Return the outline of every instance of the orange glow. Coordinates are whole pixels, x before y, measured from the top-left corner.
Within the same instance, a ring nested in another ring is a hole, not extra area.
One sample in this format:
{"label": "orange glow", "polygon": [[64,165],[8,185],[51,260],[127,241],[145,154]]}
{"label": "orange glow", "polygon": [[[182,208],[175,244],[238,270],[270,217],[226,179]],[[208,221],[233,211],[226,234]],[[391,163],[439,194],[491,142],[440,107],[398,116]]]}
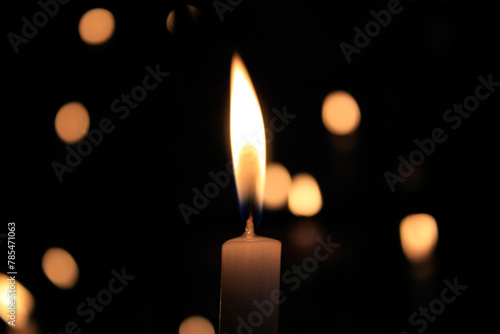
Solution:
{"label": "orange glow", "polygon": [[62,106],[57,113],[55,119],[55,129],[57,134],[62,141],[68,144],[73,144],[84,138],[88,131],[90,124],[89,114],[86,108],[79,102],[69,102]]}
{"label": "orange glow", "polygon": [[413,214],[409,215],[402,220],[400,224],[400,236],[402,248],[403,251],[408,260],[413,263],[422,263],[430,258],[437,243],[438,237],[438,230],[436,221],[431,215],[422,213],[423,214]]}
{"label": "orange glow", "polygon": [[355,99],[348,93],[344,91],[334,91],[325,97],[322,108],[322,119],[325,126],[331,133],[338,135],[346,135],[352,133],[358,128],[361,118],[359,107]]}
{"label": "orange glow", "polygon": [[[189,5],[185,5],[186,12],[188,17],[186,18],[189,19],[191,23],[195,22],[200,19],[201,15],[201,13],[197,8],[193,6],[188,4]],[[177,11],[175,10],[171,10],[167,17],[166,24],[168,31],[172,34],[174,34],[176,27],[176,21]],[[180,14],[180,19],[182,22],[182,13],[178,13]],[[183,9],[185,8],[181,8],[181,10]]]}
{"label": "orange glow", "polygon": [[191,17],[191,18],[195,20],[200,18],[201,14],[201,13],[197,8],[193,6],[188,4],[187,6],[186,4],[189,13]]}
{"label": "orange glow", "polygon": [[38,326],[35,321],[31,321],[22,328],[15,328],[18,327],[7,326],[7,330],[6,333],[9,334],[36,334],[40,333]]}
{"label": "orange glow", "polygon": [[253,200],[260,210],[263,204],[266,166],[265,135],[264,125],[262,115],[257,96],[245,66],[239,55],[235,54],[232,61],[231,74],[230,130],[232,158],[239,201],[241,205],[249,199]]}
{"label": "orange glow", "polygon": [[45,274],[53,284],[62,289],[70,289],[76,284],[79,274],[79,269],[73,257],[64,249],[54,247],[47,250],[42,259],[42,267]]}
{"label": "orange glow", "polygon": [[292,182],[288,197],[288,205],[291,212],[297,216],[312,216],[318,213],[322,207],[322,198],[319,186],[314,177],[306,173],[301,173],[296,175],[292,178]]}
{"label": "orange glow", "polygon": [[[0,316],[7,324],[10,320],[10,305],[15,305],[15,327],[17,330],[26,328],[30,323],[30,319],[34,306],[34,299],[30,292],[16,279],[15,284],[11,285],[9,281],[10,277],[0,272]],[[15,291],[14,295],[9,291]]]}
{"label": "orange glow", "polygon": [[287,202],[288,192],[291,185],[291,177],[287,169],[282,165],[278,163],[269,163],[266,168],[266,178],[264,193],[264,204],[267,209],[272,210],[277,210],[283,208]]}
{"label": "orange glow", "polygon": [[179,334],[215,334],[214,328],[210,321],[204,317],[200,316],[190,316],[183,321],[180,325],[179,330]]}
{"label": "orange glow", "polygon": [[167,17],[166,25],[169,32],[173,34],[174,33],[175,17],[175,10],[171,10]]}
{"label": "orange glow", "polygon": [[79,24],[79,33],[83,41],[88,44],[93,45],[101,44],[109,40],[115,29],[115,20],[113,14],[108,10],[101,8],[97,8],[87,11],[81,18]]}

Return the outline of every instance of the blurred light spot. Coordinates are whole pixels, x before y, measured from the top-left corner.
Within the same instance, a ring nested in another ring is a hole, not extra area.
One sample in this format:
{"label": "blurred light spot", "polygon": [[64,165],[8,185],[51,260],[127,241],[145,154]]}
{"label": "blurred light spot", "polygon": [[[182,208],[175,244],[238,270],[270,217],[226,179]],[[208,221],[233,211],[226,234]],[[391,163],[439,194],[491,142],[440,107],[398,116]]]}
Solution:
{"label": "blurred light spot", "polygon": [[295,223],[290,229],[288,235],[292,244],[297,248],[305,250],[315,247],[318,243],[317,239],[321,236],[323,232],[321,228],[318,223],[309,219],[305,219]]}
{"label": "blurred light spot", "polygon": [[278,163],[269,163],[266,168],[266,176],[264,194],[264,204],[267,209],[272,210],[277,210],[283,208],[287,202],[288,192],[291,185],[291,177],[287,169],[282,165]]}
{"label": "blurred light spot", "polygon": [[43,256],[42,261],[42,267],[45,274],[53,284],[62,289],[69,289],[75,286],[78,279],[79,273],[78,267],[73,257],[64,249],[54,247],[47,250]]}
{"label": "blurred light spot", "polygon": [[88,131],[90,123],[89,115],[87,109],[79,102],[69,102],[62,106],[57,113],[55,119],[55,129],[57,134],[62,141],[69,144],[73,144],[85,137]]}
{"label": "blurred light spot", "polygon": [[175,10],[171,10],[167,17],[166,25],[169,32],[173,34],[174,33],[175,15]]}
{"label": "blurred light spot", "polygon": [[174,10],[173,10],[168,14],[166,24],[168,30],[172,35],[178,29],[179,21],[182,23],[183,28],[189,29],[189,27],[193,28],[195,23],[199,20],[201,16],[201,12],[197,8],[189,4]]}
{"label": "blurred light spot", "polygon": [[438,231],[437,224],[434,218],[430,215],[422,213],[423,214],[413,214],[409,215],[402,220],[400,224],[400,236],[402,248],[403,251],[408,260],[413,263],[420,263],[424,262],[430,258],[436,245],[438,238]]}
{"label": "blurred light spot", "polygon": [[358,128],[361,118],[359,107],[355,99],[348,93],[344,91],[334,91],[325,97],[322,108],[322,119],[325,126],[331,133],[338,135],[346,135],[354,132]]}
{"label": "blurred light spot", "polygon": [[101,8],[97,8],[87,11],[81,18],[79,24],[79,33],[83,41],[88,44],[93,45],[101,44],[109,40],[115,29],[115,20],[113,14],[108,10]]}
{"label": "blurred light spot", "polygon": [[[33,297],[29,291],[16,279],[14,284],[10,283],[15,281],[9,281],[10,277],[0,272],[0,317],[7,323],[12,320],[10,319],[11,311],[10,306],[14,304],[15,310],[15,327],[17,330],[26,328],[29,324],[31,315],[34,307],[34,301]],[[15,293],[11,292],[15,290]]]}
{"label": "blurred light spot", "polygon": [[213,326],[209,320],[201,316],[190,316],[183,321],[180,325],[179,330],[179,334],[216,334]]}
{"label": "blurred light spot", "polygon": [[19,328],[13,327],[9,325],[6,332],[8,334],[36,334],[40,333],[40,331],[36,322],[31,320],[28,324],[22,328]]}
{"label": "blurred light spot", "polygon": [[322,198],[319,186],[314,177],[306,173],[301,173],[296,175],[292,178],[292,182],[288,197],[288,205],[291,212],[297,216],[312,216],[318,213],[322,207]]}
{"label": "blurred light spot", "polygon": [[201,17],[201,12],[195,7],[191,5],[188,4],[187,7],[189,13],[192,19],[195,20],[199,19],[200,15]]}

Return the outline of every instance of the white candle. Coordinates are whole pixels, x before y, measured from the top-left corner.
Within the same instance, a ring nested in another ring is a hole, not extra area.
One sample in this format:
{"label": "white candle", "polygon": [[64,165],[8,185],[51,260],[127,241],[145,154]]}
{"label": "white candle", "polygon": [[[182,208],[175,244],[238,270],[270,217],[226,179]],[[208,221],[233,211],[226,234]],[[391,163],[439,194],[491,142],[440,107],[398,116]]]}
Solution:
{"label": "white candle", "polygon": [[221,294],[220,299],[219,334],[253,333],[278,334],[278,317],[281,248],[281,241],[255,235],[252,213],[262,210],[265,175],[266,156],[265,147],[265,131],[262,115],[256,94],[247,71],[240,57],[235,54],[231,69],[231,115],[230,119],[231,145],[236,186],[243,218],[247,220],[245,232],[242,236],[228,240],[222,247]]}
{"label": "white candle", "polygon": [[252,333],[256,334],[260,333],[273,334],[278,333],[279,302],[280,294],[279,286],[280,278],[281,241],[273,239],[255,235],[252,217],[250,216],[247,222],[245,232],[242,236],[228,240],[222,245],[222,262],[220,308],[220,334]]}

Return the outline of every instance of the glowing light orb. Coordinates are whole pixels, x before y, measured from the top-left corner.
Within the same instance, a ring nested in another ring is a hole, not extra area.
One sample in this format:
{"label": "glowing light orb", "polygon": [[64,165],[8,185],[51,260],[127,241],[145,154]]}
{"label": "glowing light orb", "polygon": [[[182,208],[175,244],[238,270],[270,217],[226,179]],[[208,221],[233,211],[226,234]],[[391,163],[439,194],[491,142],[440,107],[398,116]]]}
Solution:
{"label": "glowing light orb", "polygon": [[79,24],[79,33],[82,40],[86,43],[92,45],[96,45],[104,43],[110,39],[114,32],[115,28],[115,20],[113,14],[109,11],[102,8],[97,8],[87,11],[81,18]]}
{"label": "glowing light orb", "polygon": [[325,97],[322,108],[322,119],[325,126],[331,133],[338,135],[346,135],[354,132],[358,128],[361,118],[360,109],[355,99],[348,93],[344,91],[334,91]]}

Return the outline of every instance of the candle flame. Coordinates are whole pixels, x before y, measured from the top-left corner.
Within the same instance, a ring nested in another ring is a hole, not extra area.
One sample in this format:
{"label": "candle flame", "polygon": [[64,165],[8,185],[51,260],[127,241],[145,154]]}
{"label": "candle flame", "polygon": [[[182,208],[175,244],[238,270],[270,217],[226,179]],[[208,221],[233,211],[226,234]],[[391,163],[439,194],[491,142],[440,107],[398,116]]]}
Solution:
{"label": "candle flame", "polygon": [[231,75],[230,128],[231,148],[236,185],[242,217],[245,219],[255,210],[258,215],[262,211],[265,180],[266,152],[265,129],[262,114],[257,96],[246,68],[240,56],[236,54],[232,58]]}

